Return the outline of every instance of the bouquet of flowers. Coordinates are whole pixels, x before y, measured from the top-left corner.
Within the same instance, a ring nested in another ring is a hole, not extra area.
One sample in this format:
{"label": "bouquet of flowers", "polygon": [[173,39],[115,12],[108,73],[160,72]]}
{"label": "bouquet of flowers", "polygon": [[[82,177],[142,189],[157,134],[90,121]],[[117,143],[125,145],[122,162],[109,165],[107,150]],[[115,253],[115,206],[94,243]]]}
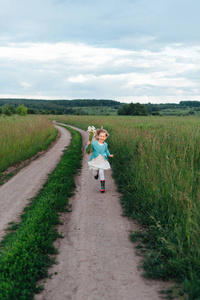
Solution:
{"label": "bouquet of flowers", "polygon": [[[89,142],[92,142],[92,140],[96,135],[96,128],[93,126],[88,126],[88,130],[87,131],[89,134]],[[93,145],[89,144],[86,150],[86,153],[90,154],[92,151],[92,146]]]}

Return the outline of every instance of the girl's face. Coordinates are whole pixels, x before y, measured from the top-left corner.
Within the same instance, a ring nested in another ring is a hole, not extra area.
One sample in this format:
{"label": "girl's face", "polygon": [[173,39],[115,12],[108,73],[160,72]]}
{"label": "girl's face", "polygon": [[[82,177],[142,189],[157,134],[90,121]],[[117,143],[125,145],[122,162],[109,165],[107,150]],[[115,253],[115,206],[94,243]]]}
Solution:
{"label": "girl's face", "polygon": [[103,143],[106,139],[107,138],[106,133],[102,132],[98,135],[97,136],[100,143]]}

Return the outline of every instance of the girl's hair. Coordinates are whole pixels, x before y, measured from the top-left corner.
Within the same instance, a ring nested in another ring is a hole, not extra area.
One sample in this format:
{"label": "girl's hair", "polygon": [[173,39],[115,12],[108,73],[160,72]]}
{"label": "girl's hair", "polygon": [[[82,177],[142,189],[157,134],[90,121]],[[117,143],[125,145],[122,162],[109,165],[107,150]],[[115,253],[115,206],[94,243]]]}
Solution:
{"label": "girl's hair", "polygon": [[101,132],[102,133],[105,133],[108,138],[109,135],[107,131],[108,130],[103,129],[103,128],[99,129],[96,130],[97,134],[95,135],[99,136]]}

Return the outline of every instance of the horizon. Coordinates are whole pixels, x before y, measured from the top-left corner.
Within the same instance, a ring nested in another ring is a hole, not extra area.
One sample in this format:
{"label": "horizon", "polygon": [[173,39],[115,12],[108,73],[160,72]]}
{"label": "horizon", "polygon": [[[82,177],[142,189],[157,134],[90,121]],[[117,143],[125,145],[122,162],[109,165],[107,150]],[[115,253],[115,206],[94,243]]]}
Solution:
{"label": "horizon", "polygon": [[76,100],[80,101],[84,100],[91,101],[102,101],[100,100],[106,101],[110,101],[119,102],[121,104],[139,103],[142,104],[162,105],[169,105],[167,104],[176,105],[180,105],[180,102],[200,102],[199,100],[182,100],[178,103],[173,102],[167,103],[155,103],[147,102],[149,103],[132,102],[127,103],[125,102],[121,102],[117,100],[111,99],[78,99],[43,99],[25,98],[0,98],[0,100],[21,100],[40,101],[71,101]]}

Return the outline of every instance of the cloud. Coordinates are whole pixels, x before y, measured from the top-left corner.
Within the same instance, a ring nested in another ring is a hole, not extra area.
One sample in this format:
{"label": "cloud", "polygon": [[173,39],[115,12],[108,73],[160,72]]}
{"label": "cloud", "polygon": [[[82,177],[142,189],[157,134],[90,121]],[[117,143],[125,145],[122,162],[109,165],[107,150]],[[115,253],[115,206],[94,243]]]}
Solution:
{"label": "cloud", "polygon": [[31,84],[27,82],[24,81],[20,83],[23,89],[26,89],[31,87]]}
{"label": "cloud", "polygon": [[145,0],[120,0],[110,1],[84,0],[49,0],[28,2],[24,0],[12,1],[14,0],[3,0],[1,4],[0,19],[1,36],[0,41],[0,84],[1,92],[0,97],[7,95],[11,97],[18,95],[34,98],[99,98],[116,99],[126,101],[157,102],[165,101],[198,100],[200,93],[199,83],[200,67],[200,52],[199,33],[200,21],[199,14],[200,4],[199,0],[157,0],[153,1]]}
{"label": "cloud", "polygon": [[125,103],[131,96],[134,102],[135,97],[142,99],[155,96],[156,101],[165,94],[165,98],[174,96],[173,101],[179,101],[176,96],[188,97],[196,98],[200,91],[198,80],[198,75],[200,72],[200,60],[199,58],[200,46],[196,46],[186,47],[180,44],[171,45],[164,48],[159,52],[150,50],[134,51],[112,48],[96,47],[80,43],[23,43],[19,44],[12,43],[0,48],[0,63],[2,67],[0,72],[0,76],[5,78],[1,88],[2,95],[9,94],[11,95],[29,93],[34,97],[40,95],[49,95],[48,98],[56,97],[61,98],[93,98],[124,99]]}

